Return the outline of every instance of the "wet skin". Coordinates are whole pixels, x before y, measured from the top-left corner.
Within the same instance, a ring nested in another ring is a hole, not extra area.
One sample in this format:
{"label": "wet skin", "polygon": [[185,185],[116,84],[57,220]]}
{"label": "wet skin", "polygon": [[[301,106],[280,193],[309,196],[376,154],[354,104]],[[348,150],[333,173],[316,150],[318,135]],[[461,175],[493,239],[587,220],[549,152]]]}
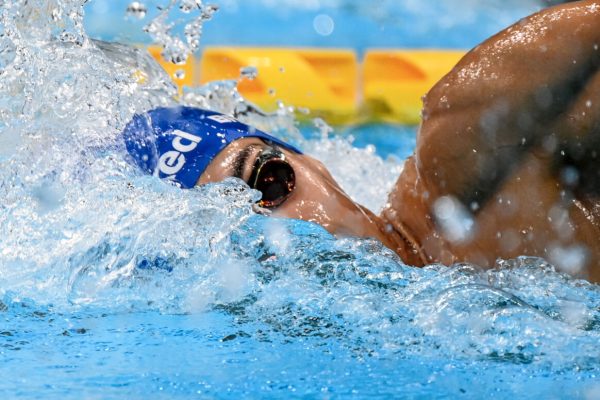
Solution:
{"label": "wet skin", "polygon": [[[600,153],[600,1],[582,1],[548,9],[525,19],[492,37],[468,53],[425,97],[422,123],[414,156],[409,159],[395,189],[390,196],[390,205],[383,213],[384,219],[395,226],[409,229],[427,256],[427,262],[441,261],[446,264],[459,261],[468,261],[491,267],[496,259],[527,255],[545,257],[567,272],[600,282],[600,196],[600,170],[598,160]],[[449,235],[436,211],[436,205],[440,198],[454,200],[472,214],[475,229],[470,237],[458,239]],[[579,258],[579,262],[569,262],[567,254]]]}
{"label": "wet skin", "polygon": [[[394,248],[393,238],[383,234],[380,225],[381,221],[369,210],[353,202],[334,180],[322,163],[309,156],[297,153],[275,146],[280,151],[285,154],[286,160],[293,169],[295,174],[295,188],[289,197],[279,206],[269,210],[272,216],[299,219],[319,224],[333,234],[376,238],[389,247]],[[233,142],[217,155],[201,176],[197,184],[221,181],[234,175],[248,183],[255,161],[263,150],[272,146],[257,138],[244,138]],[[236,173],[236,166],[239,159],[244,161]]]}
{"label": "wet skin", "polygon": [[[468,53],[425,97],[422,122],[414,155],[408,159],[381,217],[356,204],[341,190],[321,163],[307,156],[283,150],[296,175],[296,186],[291,196],[272,212],[276,216],[302,219],[320,224],[334,234],[376,238],[393,250],[408,264],[472,262],[485,267],[492,267],[496,259],[526,255],[547,258],[568,273],[600,282],[600,170],[597,159],[600,153],[600,1],[581,1],[551,8],[533,15],[492,37]],[[248,156],[239,177],[247,181],[256,158],[266,144],[257,139],[243,139],[233,143],[218,155],[199,180],[199,184],[220,180],[235,175],[233,166],[242,151]],[[468,229],[458,234],[451,223],[458,210],[472,221]]]}

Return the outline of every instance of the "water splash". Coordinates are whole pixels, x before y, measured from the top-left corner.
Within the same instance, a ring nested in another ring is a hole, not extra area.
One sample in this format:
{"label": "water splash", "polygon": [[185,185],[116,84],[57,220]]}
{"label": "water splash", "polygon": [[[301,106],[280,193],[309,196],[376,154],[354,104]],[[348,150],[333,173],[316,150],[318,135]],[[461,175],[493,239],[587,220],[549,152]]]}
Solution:
{"label": "water splash", "polygon": [[384,160],[377,156],[375,147],[371,146],[361,149],[354,147],[352,137],[333,136],[330,131],[326,136],[319,139],[306,142],[303,146],[307,153],[321,161],[326,165],[334,178],[353,200],[375,212],[381,211],[387,202],[387,197],[403,168],[403,162],[393,157]]}
{"label": "water splash", "polygon": [[[404,265],[391,251],[372,240],[336,239],[319,227],[305,222],[265,218],[251,212],[258,195],[236,179],[184,192],[139,172],[128,163],[118,134],[135,112],[174,103],[175,88],[145,53],[88,39],[81,25],[81,2],[6,1],[0,17],[3,28],[0,91],[0,238],[0,311],[14,317],[39,312],[52,314],[84,309],[89,314],[158,310],[167,313],[219,313],[233,317],[240,331],[251,330],[253,324],[261,324],[260,340],[282,342],[310,338],[326,347],[333,342],[361,358],[396,359],[404,357],[437,358],[530,366],[533,374],[598,369],[597,345],[600,338],[600,290],[598,286],[563,276],[542,260],[526,258],[500,262],[495,270],[481,271],[473,265],[430,266],[421,270]],[[402,165],[377,158],[372,149],[358,150],[341,138],[331,139],[328,134],[301,143],[309,152],[322,158],[356,198],[377,210],[373,197],[382,198]],[[213,83],[184,93],[183,102],[221,111],[302,142],[292,108],[283,105],[273,114],[265,114],[240,97],[234,81]],[[365,191],[364,181],[375,191]]]}
{"label": "water splash", "polygon": [[[189,56],[194,53],[199,49],[204,22],[211,20],[218,7],[211,4],[206,5],[200,0],[170,0],[166,6],[159,6],[159,13],[144,27],[144,31],[148,33],[155,44],[160,45],[163,49],[161,55],[167,61],[177,65],[182,65],[186,63]],[[183,29],[183,37],[174,33],[173,28],[177,25],[172,21],[175,10],[178,10],[187,15]]]}
{"label": "water splash", "polygon": [[279,101],[277,111],[271,112],[266,112],[244,98],[238,91],[239,80],[232,80],[215,81],[193,88],[185,87],[181,102],[186,105],[214,110],[234,117],[247,124],[275,135],[293,144],[300,144],[304,142],[303,136],[299,130],[295,107],[285,105]]}
{"label": "water splash", "polygon": [[[123,160],[119,132],[135,112],[170,103],[174,88],[165,75],[146,54],[122,46],[90,41],[83,30],[81,2],[57,2],[11,1],[5,2],[0,21],[4,29],[4,44],[16,54],[0,72],[0,112],[3,122],[0,128],[0,140],[4,146],[0,164],[0,219],[3,239],[0,245],[1,263],[0,290],[18,293],[39,300],[64,302],[69,291],[68,278],[69,264],[88,248],[101,247],[105,236],[109,237],[115,228],[99,222],[128,211],[117,193],[125,194],[133,171]],[[116,189],[113,206],[106,203],[105,214],[99,214],[94,205],[101,204],[103,196],[108,197]],[[95,213],[80,220],[85,210]],[[144,67],[143,78],[140,74],[139,66]]]}
{"label": "water splash", "polygon": [[264,232],[270,230],[271,220],[261,220],[245,228],[256,235],[240,238],[240,250],[259,259],[262,267],[257,275],[259,292],[247,297],[244,301],[227,305],[227,310],[245,319],[265,321],[275,331],[293,337],[319,337],[325,342],[333,338],[359,348],[362,354],[401,354],[460,359],[481,359],[520,364],[536,364],[552,370],[567,368],[593,368],[600,360],[595,349],[600,333],[597,328],[600,317],[600,292],[597,286],[559,274],[543,260],[523,257],[516,260],[500,262],[494,270],[482,271],[471,265],[431,266],[420,270],[404,266],[395,256],[375,242],[347,239],[336,241],[318,228],[295,221],[287,224],[288,237],[283,251],[269,243]]}

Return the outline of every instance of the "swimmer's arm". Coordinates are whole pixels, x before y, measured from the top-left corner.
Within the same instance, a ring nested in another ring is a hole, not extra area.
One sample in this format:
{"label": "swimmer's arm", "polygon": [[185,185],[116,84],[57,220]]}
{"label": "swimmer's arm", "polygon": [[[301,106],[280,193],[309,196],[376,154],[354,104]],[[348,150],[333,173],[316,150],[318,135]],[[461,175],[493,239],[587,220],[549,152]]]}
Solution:
{"label": "swimmer's arm", "polygon": [[[551,8],[533,15],[492,37],[466,55],[451,72],[440,81],[425,97],[423,121],[417,142],[416,155],[417,169],[432,198],[448,195],[455,196],[468,206],[485,202],[528,151],[538,148],[546,148],[554,154],[560,154],[560,146],[571,145],[581,139],[582,127],[598,129],[600,125],[600,78],[598,73],[600,36],[600,1],[583,1]],[[573,116],[586,107],[585,122],[575,121]]]}

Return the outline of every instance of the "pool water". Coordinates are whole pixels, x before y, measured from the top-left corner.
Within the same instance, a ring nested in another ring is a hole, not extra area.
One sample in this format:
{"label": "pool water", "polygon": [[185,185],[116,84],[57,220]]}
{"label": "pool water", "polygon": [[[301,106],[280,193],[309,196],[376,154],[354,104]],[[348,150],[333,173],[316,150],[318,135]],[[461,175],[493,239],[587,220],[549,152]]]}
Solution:
{"label": "pool water", "polygon": [[[0,16],[3,32],[0,45],[0,265],[0,399],[232,398],[529,398],[600,399],[600,286],[565,276],[543,260],[525,257],[499,261],[496,269],[485,271],[473,265],[410,267],[374,240],[336,239],[314,223],[263,217],[251,211],[258,194],[235,179],[185,192],[142,174],[127,162],[119,132],[136,111],[173,103],[174,89],[146,58],[128,48],[103,48],[88,39],[81,10],[83,1],[7,0]],[[377,212],[385,204],[387,192],[402,169],[402,160],[415,146],[415,128],[381,125],[345,128],[330,135],[321,124],[296,128],[293,113],[266,117],[249,113],[248,120],[302,146],[306,152],[323,160],[350,195]],[[185,101],[229,112],[246,104],[225,84],[192,93]],[[322,5],[360,19],[367,15],[357,2],[341,1]],[[147,70],[149,78],[142,85],[131,75],[131,64]],[[310,3],[289,1],[287,12]],[[55,8],[51,16],[37,11],[50,4]],[[203,28],[219,30],[217,17]],[[222,2],[245,10],[246,2]],[[258,1],[257,8],[274,3]]]}

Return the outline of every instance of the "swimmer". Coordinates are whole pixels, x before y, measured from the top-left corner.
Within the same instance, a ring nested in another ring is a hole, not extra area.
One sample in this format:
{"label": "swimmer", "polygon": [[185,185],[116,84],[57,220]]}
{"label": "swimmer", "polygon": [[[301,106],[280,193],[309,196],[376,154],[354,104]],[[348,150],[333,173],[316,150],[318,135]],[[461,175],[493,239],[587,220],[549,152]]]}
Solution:
{"label": "swimmer", "polygon": [[508,259],[523,255],[545,258],[569,273],[600,282],[600,75],[600,1],[586,0],[548,8],[521,21],[487,40],[472,50],[425,95],[422,121],[414,154],[408,159],[383,211],[379,216],[352,201],[338,185],[322,164],[290,145],[220,114],[186,107],[162,108],[135,117],[125,130],[127,149],[137,164],[149,172],[187,188],[236,176],[261,192],[260,209],[269,210],[274,216],[300,219],[317,223],[333,234],[376,238],[399,255],[406,264],[418,266],[434,263],[470,262],[485,267],[492,267],[498,258]]}

